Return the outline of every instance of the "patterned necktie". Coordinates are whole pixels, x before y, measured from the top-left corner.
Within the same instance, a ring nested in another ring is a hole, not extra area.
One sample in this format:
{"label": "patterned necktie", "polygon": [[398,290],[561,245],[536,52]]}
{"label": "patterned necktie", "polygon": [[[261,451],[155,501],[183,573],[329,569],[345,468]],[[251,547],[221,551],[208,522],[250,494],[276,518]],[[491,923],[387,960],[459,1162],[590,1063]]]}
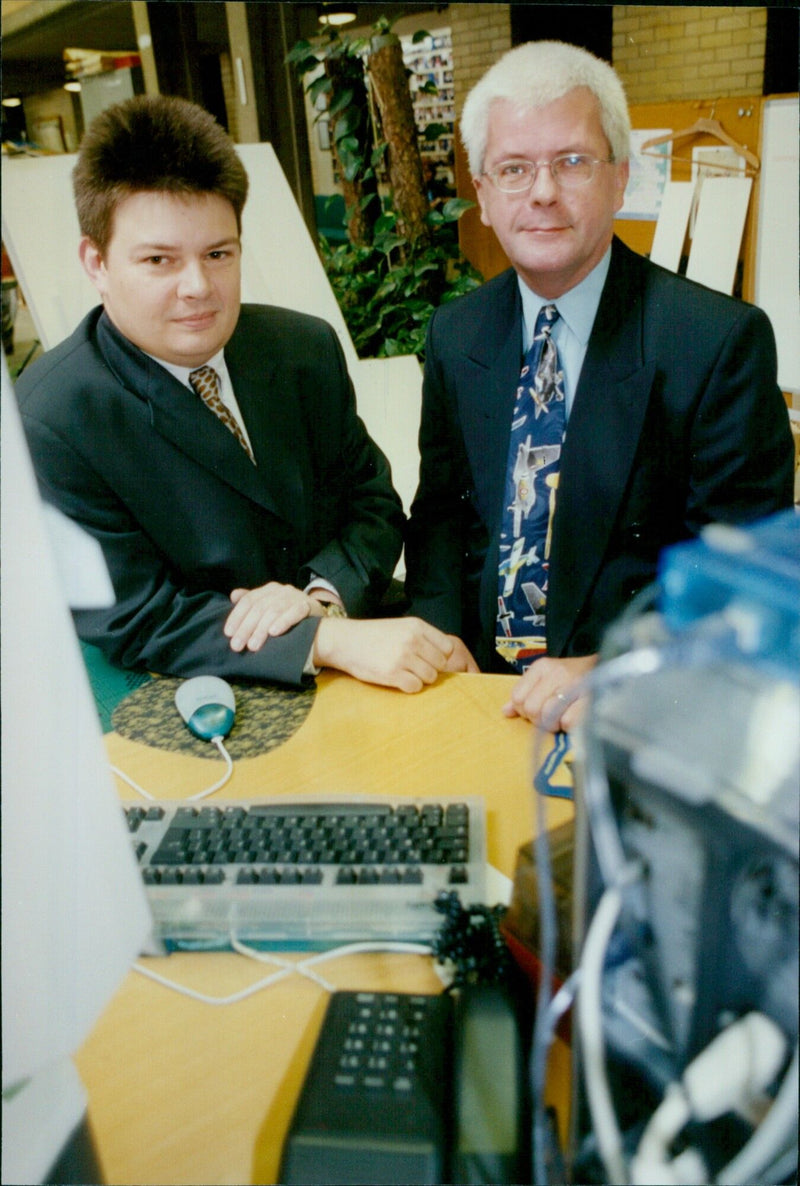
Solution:
{"label": "patterned necktie", "polygon": [[204,403],[233,434],[248,454],[251,460],[255,465],[255,460],[250,446],[237,420],[224,403],[220,394],[220,382],[218,373],[211,366],[205,365],[190,372],[189,381],[192,387]]}
{"label": "patterned necktie", "polygon": [[511,426],[500,549],[496,650],[518,671],[523,671],[546,650],[545,621],[550,544],[561,450],[566,428],[563,377],[551,332],[559,315],[554,304],[541,308],[535,326],[533,340],[522,367]]}

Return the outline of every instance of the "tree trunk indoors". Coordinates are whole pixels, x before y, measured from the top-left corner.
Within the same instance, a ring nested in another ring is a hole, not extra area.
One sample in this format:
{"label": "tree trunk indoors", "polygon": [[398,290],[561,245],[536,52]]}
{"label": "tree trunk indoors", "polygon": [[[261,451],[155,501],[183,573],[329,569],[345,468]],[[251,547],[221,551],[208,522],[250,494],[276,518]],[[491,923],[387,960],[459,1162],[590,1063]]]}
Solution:
{"label": "tree trunk indoors", "polygon": [[387,143],[387,166],[398,219],[398,230],[413,243],[430,240],[430,229],[426,219],[429,210],[418,143],[418,135],[400,40],[393,33],[373,38],[368,63],[368,74],[382,127],[382,134]]}

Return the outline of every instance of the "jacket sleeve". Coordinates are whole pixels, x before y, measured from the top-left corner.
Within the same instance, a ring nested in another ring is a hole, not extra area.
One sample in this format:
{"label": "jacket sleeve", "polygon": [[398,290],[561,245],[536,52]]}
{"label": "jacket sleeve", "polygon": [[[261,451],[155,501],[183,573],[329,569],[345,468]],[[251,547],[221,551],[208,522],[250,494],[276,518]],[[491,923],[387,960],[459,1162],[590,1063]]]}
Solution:
{"label": "jacket sleeve", "polygon": [[392,484],[389,461],[368,434],[357,413],[354,392],[341,347],[332,328],[324,324],[327,381],[323,407],[308,429],[314,441],[315,484],[323,487],[311,511],[315,518],[313,537],[327,541],[305,560],[300,580],[307,582],[312,575],[324,578],[336,588],[350,616],[367,616],[375,610],[387,588],[402,551],[404,519],[401,501]]}
{"label": "jacket sleeve", "polygon": [[77,609],[74,614],[79,637],[98,646],[110,662],[123,668],[139,668],[180,677],[209,672],[230,678],[275,681],[300,686],[304,681],[304,671],[319,619],[306,619],[284,635],[268,641],[258,653],[232,651],[222,629],[232,604],[224,593],[204,588],[199,574],[195,587],[177,578],[166,559],[116,495],[69,442],[23,410],[23,420],[42,496],[78,523],[100,543],[117,597],[114,606],[101,609]]}
{"label": "jacket sleeve", "polygon": [[742,303],[741,314],[724,339],[706,384],[691,427],[691,475],[686,506],[686,529],[693,535],[708,522],[746,523],[792,505],[794,454],[787,408],[775,381],[777,366],[775,342],[771,324],[761,309]]}

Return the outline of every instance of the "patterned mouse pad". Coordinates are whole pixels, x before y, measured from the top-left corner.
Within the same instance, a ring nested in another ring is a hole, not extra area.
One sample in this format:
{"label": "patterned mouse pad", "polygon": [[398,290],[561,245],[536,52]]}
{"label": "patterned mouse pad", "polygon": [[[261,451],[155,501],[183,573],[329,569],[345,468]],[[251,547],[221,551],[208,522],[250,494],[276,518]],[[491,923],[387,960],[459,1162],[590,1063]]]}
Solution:
{"label": "patterned mouse pad", "polygon": [[[315,697],[315,687],[300,690],[230,682],[236,699],[236,720],[224,744],[233,760],[255,757],[277,747],[290,738],[302,725],[309,713]],[[216,747],[193,736],[184,723],[175,705],[175,692],[182,681],[176,678],[156,677],[119,702],[112,715],[112,727],[121,736],[156,748],[185,753],[218,761],[219,755]]]}

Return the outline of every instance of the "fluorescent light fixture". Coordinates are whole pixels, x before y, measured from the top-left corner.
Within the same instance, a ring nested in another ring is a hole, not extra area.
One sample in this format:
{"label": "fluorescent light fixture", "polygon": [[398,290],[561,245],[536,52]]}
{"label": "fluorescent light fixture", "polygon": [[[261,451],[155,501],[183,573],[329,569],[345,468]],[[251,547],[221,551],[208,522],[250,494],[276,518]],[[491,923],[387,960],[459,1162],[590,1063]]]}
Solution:
{"label": "fluorescent light fixture", "polygon": [[321,25],[340,26],[350,23],[356,19],[356,12],[352,9],[345,6],[331,5],[323,5],[318,19]]}

